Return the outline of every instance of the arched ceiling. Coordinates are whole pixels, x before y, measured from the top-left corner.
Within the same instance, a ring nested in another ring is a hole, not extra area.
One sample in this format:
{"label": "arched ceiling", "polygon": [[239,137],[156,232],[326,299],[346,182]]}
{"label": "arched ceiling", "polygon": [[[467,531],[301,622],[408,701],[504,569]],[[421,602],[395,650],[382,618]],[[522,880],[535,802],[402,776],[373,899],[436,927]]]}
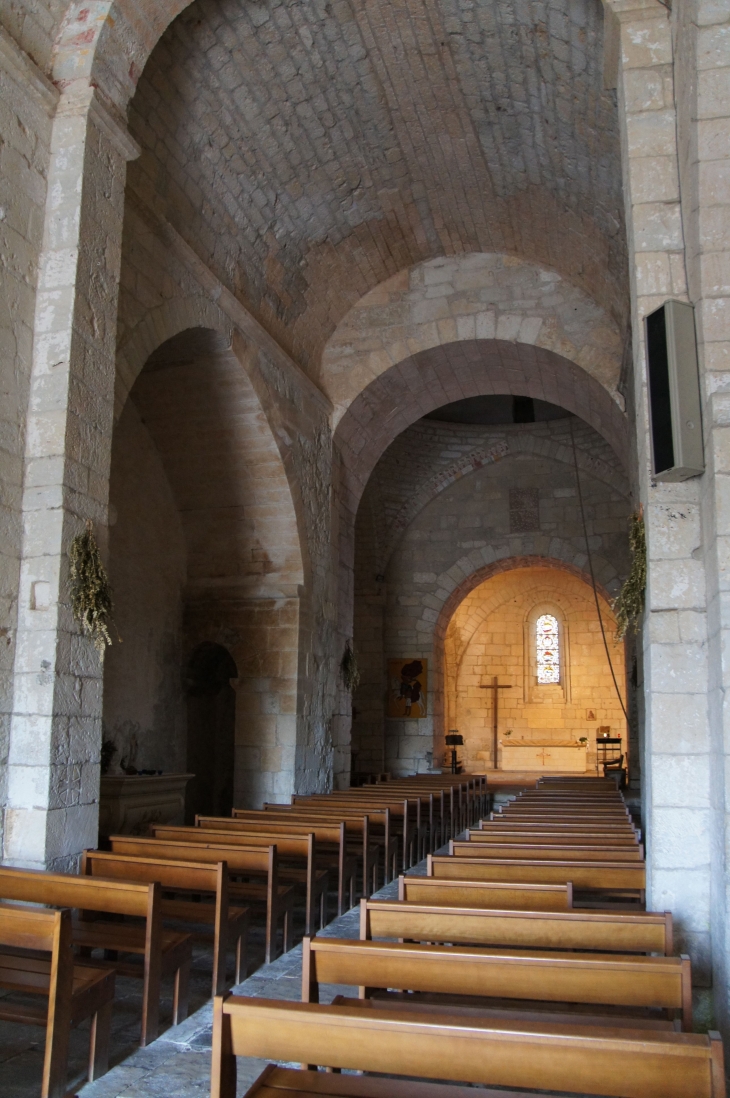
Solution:
{"label": "arched ceiling", "polygon": [[366,293],[399,271],[436,256],[479,251],[518,255],[561,271],[623,324],[627,294],[618,129],[614,93],[602,89],[603,14],[599,0],[289,0],[195,0],[168,28],[147,64],[131,106],[130,127],[144,152],[129,168],[129,188],[171,222],[199,254],[305,368],[316,369],[324,344],[343,315]]}

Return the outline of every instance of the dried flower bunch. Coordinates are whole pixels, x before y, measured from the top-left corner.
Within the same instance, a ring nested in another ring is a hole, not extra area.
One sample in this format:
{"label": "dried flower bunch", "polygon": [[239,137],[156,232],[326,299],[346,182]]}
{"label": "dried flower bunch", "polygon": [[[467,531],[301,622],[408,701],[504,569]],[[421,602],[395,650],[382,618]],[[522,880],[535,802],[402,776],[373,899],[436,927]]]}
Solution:
{"label": "dried flower bunch", "polygon": [[73,616],[81,625],[84,633],[93,638],[94,645],[102,660],[107,645],[112,643],[108,628],[113,610],[112,591],[107,574],[101,559],[91,520],[87,520],[85,531],[74,538],[69,549],[70,567],[69,585]]}
{"label": "dried flower bunch", "polygon": [[629,543],[632,555],[632,563],[630,572],[612,606],[617,618],[617,639],[623,639],[629,631],[636,633],[641,616],[644,610],[647,567],[646,560],[646,546],[643,507],[630,517],[629,536]]}
{"label": "dried flower bunch", "polygon": [[341,677],[346,690],[351,694],[355,691],[360,681],[360,672],[356,655],[349,641],[347,641],[340,666]]}

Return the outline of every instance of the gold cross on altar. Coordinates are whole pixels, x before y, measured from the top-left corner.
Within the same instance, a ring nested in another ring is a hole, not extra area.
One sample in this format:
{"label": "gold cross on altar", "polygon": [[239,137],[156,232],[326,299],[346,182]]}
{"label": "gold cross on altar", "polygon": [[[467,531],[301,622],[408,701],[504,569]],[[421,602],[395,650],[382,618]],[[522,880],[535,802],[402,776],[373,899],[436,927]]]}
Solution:
{"label": "gold cross on altar", "polygon": [[540,752],[537,752],[537,755],[540,759],[543,765],[545,764],[546,758],[551,758],[551,754],[543,748]]}
{"label": "gold cross on altar", "polygon": [[498,757],[497,753],[498,739],[498,702],[499,696],[498,691],[501,689],[512,689],[511,685],[498,683],[498,676],[493,676],[492,683],[488,685],[483,685],[479,688],[493,691],[493,765],[496,770],[498,767]]}

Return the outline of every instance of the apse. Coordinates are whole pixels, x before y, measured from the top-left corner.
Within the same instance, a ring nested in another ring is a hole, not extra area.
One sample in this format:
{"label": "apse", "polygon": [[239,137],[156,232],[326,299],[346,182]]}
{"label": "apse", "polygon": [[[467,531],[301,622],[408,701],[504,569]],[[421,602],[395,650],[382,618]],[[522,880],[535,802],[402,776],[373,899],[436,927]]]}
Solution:
{"label": "apse", "polygon": [[[624,643],[616,638],[616,622],[605,592],[595,594],[589,577],[546,563],[542,566],[518,567],[492,575],[466,596],[450,619],[444,640],[444,681],[446,728],[458,730],[465,740],[460,753],[468,770],[598,773],[599,739],[620,739],[627,755],[627,722],[623,711],[626,695]],[[500,690],[495,713],[494,685]]]}

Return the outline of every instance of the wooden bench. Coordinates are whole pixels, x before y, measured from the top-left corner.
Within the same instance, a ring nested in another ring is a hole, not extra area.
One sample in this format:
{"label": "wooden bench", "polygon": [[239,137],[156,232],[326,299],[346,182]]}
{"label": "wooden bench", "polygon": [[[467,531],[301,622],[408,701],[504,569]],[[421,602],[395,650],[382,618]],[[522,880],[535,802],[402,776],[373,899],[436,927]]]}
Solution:
{"label": "wooden bench", "polygon": [[692,1029],[691,967],[689,957],[656,957],[549,951],[544,952],[372,941],[356,941],[330,938],[303,939],[302,998],[303,1002],[318,1002],[320,984],[357,986],[359,998],[381,998],[398,1005],[406,994],[408,1003],[447,1007],[458,1006],[485,1016],[488,1011],[499,1017],[515,1017],[520,1001],[534,1019],[551,1003],[563,1005],[558,1015],[551,1010],[542,1015],[545,1020],[568,1021],[578,1024],[620,1024],[619,1019],[629,1017],[634,1027],[646,1023],[674,1029],[672,1019],[680,1018],[683,1031]]}
{"label": "wooden bench", "polygon": [[511,816],[529,817],[533,816],[550,819],[559,819],[563,816],[576,819],[589,819],[602,820],[609,824],[614,821],[618,824],[623,824],[630,819],[628,808],[584,808],[574,805],[557,804],[547,805],[534,803],[523,805],[507,805],[498,815],[505,819]]}
{"label": "wooden bench", "polygon": [[[81,951],[86,965],[99,965],[90,955],[95,948],[110,953],[130,954],[141,958],[142,964],[104,960],[103,967],[143,980],[141,1033],[140,1044],[144,1047],[157,1037],[159,1030],[159,1003],[162,978],[171,975],[174,980],[173,1007],[173,1024],[176,1025],[187,1017],[189,976],[192,956],[192,935],[162,927],[161,892],[159,884],[144,884],[5,867],[0,867],[0,899],[36,903],[79,910],[81,916],[73,921],[73,945]],[[144,925],[108,921],[97,916],[107,914],[144,920]]]}
{"label": "wooden bench", "polygon": [[279,878],[282,883],[291,883],[305,890],[305,935],[316,932],[318,913],[320,930],[327,926],[328,875],[327,870],[317,868],[316,840],[313,831],[303,835],[265,833],[241,835],[234,830],[218,830],[170,825],[151,825],[150,830],[153,837],[166,841],[208,844],[212,843],[248,847],[267,847],[276,845],[279,862]]}
{"label": "wooden bench", "polygon": [[[549,834],[557,836],[564,835],[571,838],[585,836],[600,842],[605,841],[605,836],[603,830],[597,834],[581,825],[569,824],[558,824],[540,821],[533,823],[498,821],[481,821],[476,829],[471,829],[469,833],[472,836],[483,833],[497,835],[503,832],[508,832],[516,835]],[[612,839],[622,842],[641,841],[639,830],[632,826],[611,828],[609,833]]]}
{"label": "wooden bench", "polygon": [[399,880],[398,899],[402,901],[450,906],[486,908],[495,908],[501,910],[570,911],[573,907],[572,883],[560,884],[538,884],[494,882],[483,882],[468,880],[445,880],[434,877],[401,876]]}
{"label": "wooden bench", "polygon": [[448,942],[527,949],[590,950],[605,952],[660,954],[670,956],[673,950],[672,916],[670,912],[658,913],[645,912],[629,913],[587,911],[549,912],[464,908],[406,901],[362,899],[360,909],[360,939],[382,938],[420,942]]}
{"label": "wooden bench", "polygon": [[[277,927],[282,921],[283,949],[287,953],[293,945],[293,910],[295,896],[293,886],[279,884],[277,847],[273,845],[266,847],[245,847],[228,844],[212,844],[175,842],[145,837],[113,836],[109,839],[112,852],[135,857],[149,857],[193,862],[214,863],[227,862],[230,876],[250,878],[245,885],[234,880],[229,883],[229,895],[234,901],[265,910],[265,957],[267,965],[276,957]],[[256,878],[261,878],[264,883],[257,883]]]}
{"label": "wooden bench", "polygon": [[348,793],[317,794],[307,795],[292,795],[292,804],[298,808],[305,805],[321,807],[325,803],[329,809],[345,810],[369,813],[370,809],[389,809],[392,830],[399,835],[401,849],[400,854],[400,863],[405,870],[417,862],[416,853],[420,827],[421,802],[419,798],[398,798],[397,794],[373,793],[369,791],[363,796],[356,795],[359,790],[352,790]]}
{"label": "wooden bench", "polygon": [[[325,1006],[229,996],[214,1001],[211,1098],[236,1098],[236,1056],[319,1065],[335,1071],[376,1072],[376,1077],[269,1068],[249,1092],[259,1098],[294,1098],[295,1094],[342,1096],[353,1098],[463,1098],[465,1088],[425,1083],[421,1079],[449,1079],[479,1086],[481,1098],[532,1098],[521,1091],[495,1091],[492,1087],[529,1088],[562,1093],[579,1091],[615,1098],[726,1098],[723,1050],[720,1035],[589,1027],[574,1028],[555,1023],[521,1025],[434,1012],[416,1015],[397,1009],[381,1008],[372,1000],[350,1005]],[[377,1076],[397,1074],[420,1080],[414,1083]]]}
{"label": "wooden bench", "polygon": [[502,881],[547,884],[563,884],[572,883],[574,891],[627,891],[636,893],[638,901],[643,902],[645,889],[645,866],[641,863],[596,862],[591,860],[554,862],[546,860],[492,859],[473,857],[451,857],[447,855],[429,855],[427,859],[427,875],[449,879],[465,879],[488,881]]}
{"label": "wooden bench", "polygon": [[[541,860],[554,860],[558,861],[581,860],[640,863],[644,862],[644,853],[642,844],[634,844],[627,846],[612,846],[608,837],[603,845],[597,846],[557,843],[539,845],[539,856]],[[510,859],[534,859],[536,850],[530,838],[520,842],[510,843],[459,841],[451,840],[449,844],[449,855],[455,857],[474,857]]]}
{"label": "wooden bench", "polygon": [[[382,852],[385,884],[397,876],[400,844],[391,822],[389,808],[377,809],[358,813],[358,809],[327,806],[325,802],[314,806],[277,805],[265,802],[263,808],[266,814],[280,820],[294,819],[303,824],[307,822],[345,822],[348,829],[348,841],[353,843],[352,851],[362,863],[362,894],[368,896],[379,888],[379,860]],[[234,818],[250,818],[253,810],[234,809]]]}
{"label": "wooden bench", "polygon": [[328,823],[316,821],[298,823],[295,819],[282,821],[260,810],[257,818],[249,819],[237,816],[233,818],[196,816],[195,820],[196,826],[204,830],[219,831],[229,830],[239,835],[259,835],[263,832],[272,836],[271,841],[276,843],[276,837],[288,834],[299,836],[314,834],[318,859],[326,868],[335,870],[337,877],[337,903],[338,915],[342,915],[346,910],[354,906],[356,894],[357,860],[348,851],[348,834],[346,821]]}
{"label": "wooden bench", "polygon": [[[46,1000],[45,1010],[17,1004],[8,996],[0,997],[0,1020],[46,1027],[46,1033],[41,1098],[63,1098],[67,1094],[69,1030],[90,1018],[90,1038],[87,1075],[90,1082],[106,1072],[108,1065],[112,1004],[114,995],[115,973],[109,968],[103,970],[73,963],[71,913],[68,909],[51,911],[0,904],[0,986],[5,992],[42,997]],[[49,953],[48,959],[36,957],[36,953]],[[1,950],[13,950],[12,955]],[[33,951],[31,956],[21,951]]]}
{"label": "wooden bench", "polygon": [[226,955],[229,948],[235,952],[235,985],[246,978],[247,966],[248,909],[229,905],[229,878],[227,862],[212,864],[165,859],[135,858],[109,852],[88,850],[82,856],[81,873],[89,876],[149,883],[157,881],[163,890],[183,893],[208,894],[214,902],[204,903],[178,897],[161,899],[162,917],[194,925],[213,925],[213,960],[212,995],[224,993],[231,985],[226,979]]}
{"label": "wooden bench", "polygon": [[503,832],[525,837],[535,834],[549,833],[558,837],[565,836],[571,839],[597,835],[604,842],[607,835],[621,843],[629,841],[641,842],[641,831],[630,825],[623,827],[613,827],[609,830],[602,827],[597,832],[583,824],[546,822],[542,821],[528,822],[497,820],[493,821],[482,821],[477,829],[470,830],[470,836],[483,833],[498,835]]}
{"label": "wooden bench", "polygon": [[527,842],[533,845],[551,845],[563,843],[593,847],[612,846],[635,847],[639,845],[635,832],[616,833],[612,831],[608,836],[591,834],[581,829],[562,832],[556,829],[550,829],[546,826],[536,830],[531,829],[509,828],[505,826],[493,826],[489,824],[480,829],[470,829],[465,832],[466,841],[489,843]]}

